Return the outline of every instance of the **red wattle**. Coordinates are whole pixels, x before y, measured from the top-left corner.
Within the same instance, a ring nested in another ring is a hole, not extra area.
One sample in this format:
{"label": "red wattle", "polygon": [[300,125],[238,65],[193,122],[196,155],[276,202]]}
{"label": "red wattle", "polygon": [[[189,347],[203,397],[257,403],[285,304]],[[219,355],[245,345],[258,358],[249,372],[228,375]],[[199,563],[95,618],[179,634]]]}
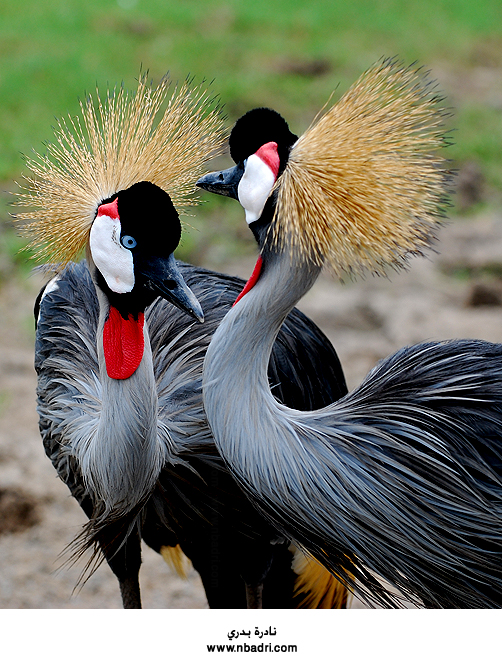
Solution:
{"label": "red wattle", "polygon": [[130,313],[127,320],[123,319],[120,312],[111,305],[108,318],[105,323],[103,331],[103,346],[107,373],[110,378],[117,379],[126,379],[132,375],[138,367],[142,359],[144,350],[144,312],[139,313],[137,321]]}
{"label": "red wattle", "polygon": [[247,293],[254,287],[260,275],[262,266],[262,258],[260,254],[257,261],[254,269],[251,276],[245,285],[243,289],[235,301],[233,305],[234,305]]}

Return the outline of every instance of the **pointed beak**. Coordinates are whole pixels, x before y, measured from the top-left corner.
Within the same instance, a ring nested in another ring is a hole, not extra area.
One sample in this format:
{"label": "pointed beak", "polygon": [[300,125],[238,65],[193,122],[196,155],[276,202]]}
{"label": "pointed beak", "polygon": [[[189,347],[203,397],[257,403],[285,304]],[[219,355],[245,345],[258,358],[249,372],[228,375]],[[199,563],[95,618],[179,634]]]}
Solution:
{"label": "pointed beak", "polygon": [[213,193],[238,199],[238,185],[244,173],[244,169],[242,163],[231,168],[221,171],[212,172],[202,177],[197,181],[196,185],[201,188]]}
{"label": "pointed beak", "polygon": [[204,321],[204,314],[199,302],[191,290],[186,283],[178,267],[173,254],[171,254],[167,260],[158,258],[151,259],[147,268],[143,268],[142,272],[145,282],[146,287],[193,317],[201,323]]}

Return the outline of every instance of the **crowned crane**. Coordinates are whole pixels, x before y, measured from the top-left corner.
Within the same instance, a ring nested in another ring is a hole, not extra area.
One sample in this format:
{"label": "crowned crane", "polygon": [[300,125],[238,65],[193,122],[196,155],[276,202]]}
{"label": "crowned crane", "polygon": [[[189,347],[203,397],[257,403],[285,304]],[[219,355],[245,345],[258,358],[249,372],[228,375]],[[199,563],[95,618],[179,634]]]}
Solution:
{"label": "crowned crane", "polygon": [[[379,363],[353,392],[320,410],[301,411],[275,401],[267,382],[266,370],[271,349],[284,318],[315,282],[324,264],[339,274],[369,269],[377,273],[403,266],[409,253],[420,254],[429,246],[436,226],[442,220],[449,175],[438,149],[447,143],[442,127],[446,113],[425,73],[386,59],[372,67],[294,143],[282,141],[288,134],[286,122],[271,110],[255,109],[237,120],[228,141],[236,167],[199,179],[200,187],[237,197],[246,212],[246,217],[263,239],[260,265],[252,285],[222,321],[209,346],[204,362],[203,395],[205,410],[218,449],[238,481],[277,527],[304,547],[348,585],[351,574],[354,593],[369,602],[398,608],[404,599],[434,608],[502,608],[502,345],[476,340],[426,342],[403,348]],[[381,577],[397,590],[382,585]]]}
{"label": "crowned crane", "polygon": [[[155,130],[152,125],[170,86],[166,79],[154,90],[141,78],[135,96],[122,89],[95,105],[91,97],[82,106],[83,121],[60,122],[56,144],[48,144],[48,155],[28,162],[33,174],[19,201],[33,209],[18,216],[38,255],[58,264],[56,275],[41,292],[36,305],[37,332],[35,361],[38,378],[38,413],[44,447],[58,473],[90,519],[77,545],[77,555],[93,545],[97,559],[105,558],[118,579],[124,608],[140,608],[139,570],[141,563],[141,538],[181,570],[180,548],[200,574],[210,607],[249,607],[344,606],[346,590],[313,560],[307,559],[256,510],[229,474],[216,450],[203,412],[201,389],[202,361],[212,333],[241,290],[243,281],[175,261],[173,253],[180,240],[181,228],[175,204],[182,206],[204,164],[222,141],[222,121],[202,88],[191,90],[187,83],[173,94]],[[347,392],[337,355],[321,332],[297,310],[284,325],[269,366],[274,395],[289,405],[305,408],[320,407]],[[71,262],[86,248],[88,262]],[[96,565],[92,558],[85,575]]]}

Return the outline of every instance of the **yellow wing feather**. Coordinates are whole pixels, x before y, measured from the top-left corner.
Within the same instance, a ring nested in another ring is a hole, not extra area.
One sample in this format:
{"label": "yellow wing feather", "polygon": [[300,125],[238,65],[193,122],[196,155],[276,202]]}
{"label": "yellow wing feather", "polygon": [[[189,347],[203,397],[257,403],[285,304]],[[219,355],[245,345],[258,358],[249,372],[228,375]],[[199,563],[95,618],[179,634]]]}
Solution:
{"label": "yellow wing feather", "polygon": [[190,560],[183,552],[180,546],[178,545],[173,547],[169,546],[161,546],[160,553],[164,560],[168,565],[181,579],[186,580],[190,571],[192,570],[193,566]]}
{"label": "yellow wing feather", "polygon": [[[295,583],[294,595],[297,600],[297,608],[320,609],[338,609],[346,607],[348,598],[348,590],[320,564],[313,558],[305,554],[292,545],[293,558],[292,567],[297,576]],[[192,568],[192,563],[183,552],[179,545],[173,547],[161,546],[160,553],[167,564],[180,578],[187,579],[189,573]]]}
{"label": "yellow wing feather", "polygon": [[337,609],[346,608],[349,593],[344,585],[343,585],[313,557],[307,555],[299,549],[292,547],[293,559],[292,567],[297,576],[295,583],[295,594],[298,608],[321,609]]}

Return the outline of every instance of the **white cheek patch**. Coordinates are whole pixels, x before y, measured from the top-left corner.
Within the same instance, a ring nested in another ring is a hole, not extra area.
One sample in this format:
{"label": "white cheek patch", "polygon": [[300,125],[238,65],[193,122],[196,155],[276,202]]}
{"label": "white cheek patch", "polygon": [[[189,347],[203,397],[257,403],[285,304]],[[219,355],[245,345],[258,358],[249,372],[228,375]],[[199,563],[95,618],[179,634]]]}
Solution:
{"label": "white cheek patch", "polygon": [[114,219],[106,215],[98,215],[94,221],[90,233],[90,250],[94,263],[103,276],[109,288],[116,293],[127,293],[132,291],[135,283],[133,257],[131,252],[122,246],[120,242],[121,228],[119,219]]}
{"label": "white cheek patch", "polygon": [[247,159],[244,174],[241,179],[238,186],[238,195],[239,201],[245,210],[246,221],[249,225],[260,218],[267,200],[275,183],[276,177],[272,170],[261,158],[254,154]]}

